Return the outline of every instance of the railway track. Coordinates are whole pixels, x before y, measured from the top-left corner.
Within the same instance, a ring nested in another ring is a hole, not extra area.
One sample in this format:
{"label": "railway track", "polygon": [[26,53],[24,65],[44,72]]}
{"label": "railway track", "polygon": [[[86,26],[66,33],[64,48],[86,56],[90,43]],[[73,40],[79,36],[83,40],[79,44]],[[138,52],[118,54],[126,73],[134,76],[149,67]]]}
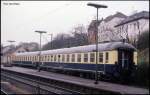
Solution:
{"label": "railway track", "polygon": [[47,72],[44,71],[38,72],[32,69],[28,69],[15,67],[10,67],[12,68],[2,68],[1,70],[3,78],[17,81],[14,83],[21,83],[27,85],[31,87],[30,89],[36,88],[35,89],[37,90],[31,91],[37,94],[39,93],[50,94],[48,93],[59,94],[130,94],[141,93],[145,94],[150,92],[146,89],[133,87],[117,84],[114,84],[101,81],[99,81],[99,84],[95,85],[92,80],[89,80],[81,78],[59,74]]}
{"label": "railway track", "polygon": [[1,89],[1,95],[8,95],[8,93]]}
{"label": "railway track", "polygon": [[42,94],[46,94],[44,93],[49,94],[58,94],[56,95],[65,94],[82,94],[79,92],[68,89],[63,88],[59,86],[53,85],[51,85],[47,83],[43,82],[39,80],[39,81],[24,77],[14,74],[6,73],[7,72],[2,72],[1,74],[2,78],[6,79],[7,80],[11,80],[15,81],[19,83],[21,83],[25,85],[27,85],[31,87],[37,89],[32,92],[34,92],[38,94],[40,93]]}

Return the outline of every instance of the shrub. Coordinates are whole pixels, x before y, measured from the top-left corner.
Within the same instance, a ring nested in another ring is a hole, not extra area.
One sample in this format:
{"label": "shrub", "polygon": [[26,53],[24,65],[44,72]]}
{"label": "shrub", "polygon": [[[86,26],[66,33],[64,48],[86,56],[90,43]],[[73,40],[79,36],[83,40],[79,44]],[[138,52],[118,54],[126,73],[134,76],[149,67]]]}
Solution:
{"label": "shrub", "polygon": [[143,62],[145,63],[139,63],[137,67],[135,80],[136,84],[141,85],[139,86],[149,87],[149,63]]}

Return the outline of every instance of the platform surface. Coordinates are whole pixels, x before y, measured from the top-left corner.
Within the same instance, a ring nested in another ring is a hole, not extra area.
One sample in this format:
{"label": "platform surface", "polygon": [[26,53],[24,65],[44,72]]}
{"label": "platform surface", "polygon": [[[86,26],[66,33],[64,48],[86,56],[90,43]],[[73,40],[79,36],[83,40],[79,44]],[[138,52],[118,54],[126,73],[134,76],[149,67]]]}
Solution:
{"label": "platform surface", "polygon": [[60,81],[64,81],[65,82],[79,85],[83,85],[84,86],[98,89],[103,90],[115,92],[122,94],[149,94],[149,90],[147,89],[141,88],[130,86],[118,84],[101,81],[98,81],[98,84],[94,84],[94,80],[80,78],[80,77],[71,76],[62,74],[55,73],[43,71],[41,70],[39,73],[37,70],[31,69],[20,67],[14,67],[16,66],[10,67],[5,67],[1,66],[1,69],[4,69],[18,72],[23,73],[34,75],[47,78],[56,80]]}

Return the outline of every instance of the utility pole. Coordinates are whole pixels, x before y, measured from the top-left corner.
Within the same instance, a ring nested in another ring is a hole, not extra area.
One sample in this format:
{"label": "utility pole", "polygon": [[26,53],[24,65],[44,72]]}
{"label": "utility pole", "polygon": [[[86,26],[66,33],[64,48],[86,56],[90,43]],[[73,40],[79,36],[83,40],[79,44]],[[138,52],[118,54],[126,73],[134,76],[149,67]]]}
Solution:
{"label": "utility pole", "polygon": [[98,4],[90,3],[86,4],[89,6],[95,7],[97,10],[97,19],[96,28],[95,35],[95,39],[96,43],[95,41],[96,47],[96,67],[95,70],[96,68],[95,75],[95,82],[93,83],[98,84],[98,9],[101,8],[107,8],[107,6]]}

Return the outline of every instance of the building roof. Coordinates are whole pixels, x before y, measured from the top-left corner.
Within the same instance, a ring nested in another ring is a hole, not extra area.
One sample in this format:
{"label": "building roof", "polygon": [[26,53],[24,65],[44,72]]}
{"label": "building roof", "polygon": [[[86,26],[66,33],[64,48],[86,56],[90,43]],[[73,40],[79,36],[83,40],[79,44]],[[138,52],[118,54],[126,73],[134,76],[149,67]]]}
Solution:
{"label": "building roof", "polygon": [[122,21],[117,25],[115,27],[128,23],[134,21],[144,18],[145,19],[149,19],[149,12],[147,11],[141,11],[143,12],[136,13],[132,15],[127,17],[127,18]]}
{"label": "building roof", "polygon": [[[21,46],[14,48],[16,47],[7,46],[2,49],[2,53],[5,55],[6,54],[11,54],[17,51],[19,49],[24,47],[21,47]],[[28,51],[28,49],[24,48],[26,51]],[[7,47],[7,51],[6,49]]]}
{"label": "building roof", "polygon": [[[60,49],[50,50],[42,51],[41,55],[42,53],[42,55],[57,54],[64,54],[73,53],[77,53],[90,52],[95,51],[95,47],[96,49],[95,45],[84,45],[86,46],[82,46],[67,48]],[[98,51],[106,51],[113,50],[121,48],[136,50],[131,44],[120,42],[110,42],[106,43],[102,43],[98,44]],[[28,55],[32,56],[33,55],[38,55],[39,53],[39,51],[35,51],[37,52],[28,52],[20,53],[16,53],[16,56],[23,56]]]}
{"label": "building roof", "polygon": [[[95,31],[96,27],[97,20],[92,20],[92,21],[89,26],[88,28],[88,32],[90,30]],[[102,21],[104,20],[98,20],[98,26]]]}
{"label": "building roof", "polygon": [[127,16],[120,12],[115,13],[117,14],[111,15],[109,16],[104,19],[105,22],[107,22],[111,20],[116,17],[122,18],[126,18]]}

